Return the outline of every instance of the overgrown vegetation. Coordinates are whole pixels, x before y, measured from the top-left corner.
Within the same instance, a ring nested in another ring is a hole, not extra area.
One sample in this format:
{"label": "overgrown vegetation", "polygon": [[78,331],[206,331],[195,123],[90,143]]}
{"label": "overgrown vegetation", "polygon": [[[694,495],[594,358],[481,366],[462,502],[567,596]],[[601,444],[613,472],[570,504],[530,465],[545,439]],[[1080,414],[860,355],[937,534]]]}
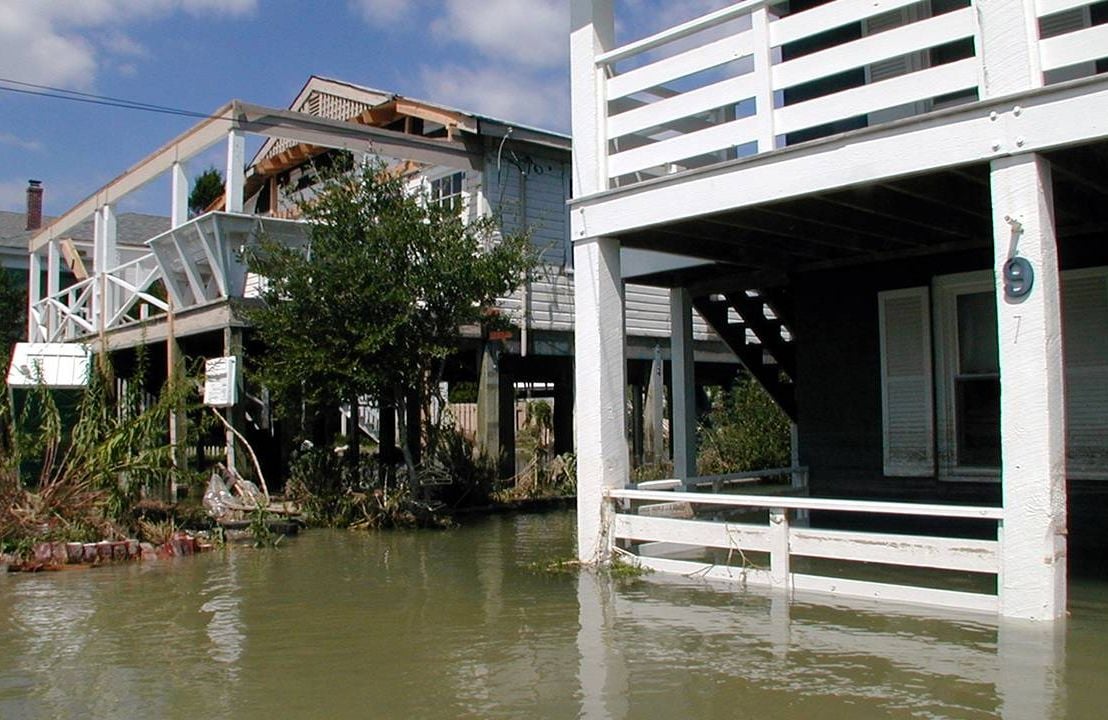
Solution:
{"label": "overgrown vegetation", "polygon": [[720,390],[713,400],[711,411],[703,420],[699,430],[698,474],[705,476],[789,466],[790,462],[790,425],[788,417],[754,379],[744,373],[739,376],[729,390]]}
{"label": "overgrown vegetation", "polygon": [[[149,398],[139,382],[129,384],[121,397],[116,397],[114,376],[105,356],[94,362],[87,385],[80,393],[74,407],[65,413],[58,407],[57,394],[40,383],[30,389],[17,409],[3,403],[6,430],[0,444],[0,543],[9,549],[24,550],[28,542],[40,540],[84,541],[125,538],[137,528],[136,508],[144,487],[166,487],[174,470],[166,435],[169,413],[181,403],[186,385],[178,382],[177,389],[164,388],[157,398]],[[146,363],[140,354],[135,376],[143,377]]]}

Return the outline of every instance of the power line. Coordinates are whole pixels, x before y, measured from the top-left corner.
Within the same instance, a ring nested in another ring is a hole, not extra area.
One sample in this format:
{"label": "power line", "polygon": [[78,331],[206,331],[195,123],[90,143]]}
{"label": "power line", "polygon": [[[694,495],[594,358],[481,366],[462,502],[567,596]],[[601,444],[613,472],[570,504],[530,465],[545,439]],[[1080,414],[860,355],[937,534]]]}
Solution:
{"label": "power line", "polygon": [[0,77],[0,91],[111,107],[203,119],[214,119],[220,116],[190,110],[114,97],[83,92]]}

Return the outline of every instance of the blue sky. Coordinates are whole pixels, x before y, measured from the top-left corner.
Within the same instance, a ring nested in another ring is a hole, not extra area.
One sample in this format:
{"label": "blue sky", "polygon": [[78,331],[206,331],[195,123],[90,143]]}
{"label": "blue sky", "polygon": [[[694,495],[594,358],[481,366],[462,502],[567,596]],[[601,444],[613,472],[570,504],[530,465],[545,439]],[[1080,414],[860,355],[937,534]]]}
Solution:
{"label": "blue sky", "polygon": [[[312,73],[568,133],[568,0],[0,0],[0,78],[60,87],[207,113],[233,98],[286,108]],[[191,119],[17,94],[0,89],[0,209],[22,210],[27,179],[44,181],[46,214],[59,214],[197,121]],[[727,3],[717,0],[618,0],[621,36],[634,36]],[[131,209],[150,209],[139,199]]]}

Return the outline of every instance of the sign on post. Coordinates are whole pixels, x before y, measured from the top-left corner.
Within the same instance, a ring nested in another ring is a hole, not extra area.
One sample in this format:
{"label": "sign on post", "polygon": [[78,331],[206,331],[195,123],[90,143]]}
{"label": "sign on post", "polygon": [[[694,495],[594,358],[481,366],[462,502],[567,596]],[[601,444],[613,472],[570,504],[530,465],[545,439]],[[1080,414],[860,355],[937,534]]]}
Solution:
{"label": "sign on post", "polygon": [[234,356],[207,359],[205,370],[204,404],[216,407],[230,407],[236,405],[238,398],[238,358]]}

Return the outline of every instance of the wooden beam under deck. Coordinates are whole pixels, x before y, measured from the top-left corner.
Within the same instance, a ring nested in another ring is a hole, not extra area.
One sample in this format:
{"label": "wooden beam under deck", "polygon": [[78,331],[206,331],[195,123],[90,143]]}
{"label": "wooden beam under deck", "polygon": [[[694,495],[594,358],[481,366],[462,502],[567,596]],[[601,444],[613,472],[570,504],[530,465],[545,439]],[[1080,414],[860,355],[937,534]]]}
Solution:
{"label": "wooden beam under deck", "polygon": [[[248,327],[249,325],[241,315],[241,302],[223,301],[176,313],[174,319],[174,335],[179,338],[197,335],[230,327]],[[163,315],[140,323],[109,331],[103,336],[109,350],[125,349],[153,343],[164,342],[168,336],[167,317]],[[100,350],[100,339],[96,336],[90,336],[87,341],[94,352]]]}

